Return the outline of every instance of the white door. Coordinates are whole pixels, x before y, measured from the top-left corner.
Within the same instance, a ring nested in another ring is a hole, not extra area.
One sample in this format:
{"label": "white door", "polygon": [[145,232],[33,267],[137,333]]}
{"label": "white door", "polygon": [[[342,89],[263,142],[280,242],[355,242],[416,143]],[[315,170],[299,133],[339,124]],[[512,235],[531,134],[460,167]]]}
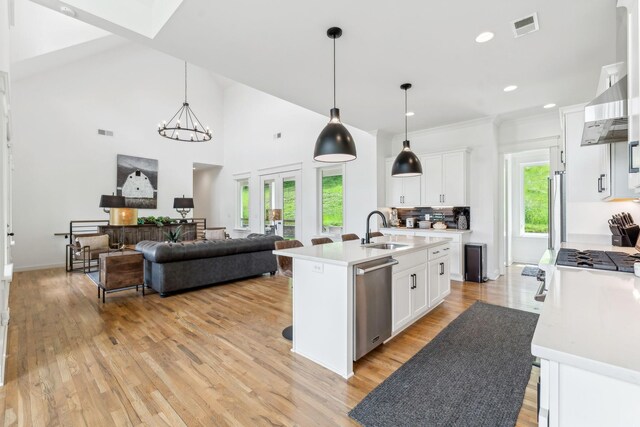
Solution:
{"label": "white door", "polygon": [[466,190],[465,185],[465,152],[455,152],[453,153],[447,153],[442,156],[442,184],[443,192],[442,204],[449,206],[467,206],[465,194]]}
{"label": "white door", "polygon": [[261,222],[264,234],[276,234],[288,240],[300,238],[301,232],[301,183],[299,170],[285,172],[276,174],[262,175],[260,180],[261,196]]}
{"label": "white door", "polygon": [[423,184],[422,189],[422,196],[421,205],[426,206],[437,206],[442,204],[442,155],[437,155],[435,156],[425,156],[420,158],[423,170],[422,180]]}
{"label": "white door", "polygon": [[12,267],[11,248],[13,244],[11,194],[12,158],[9,134],[8,84],[9,80],[6,73],[0,71],[0,190],[0,222],[3,228],[0,243],[0,360],[0,385],[4,384],[4,375],[7,344],[7,333],[9,317],[9,291],[12,278]]}
{"label": "white door", "polygon": [[413,269],[414,281],[414,286],[412,292],[412,308],[414,317],[418,316],[424,313],[428,310],[429,306],[427,279],[427,270],[424,266]]}
{"label": "white door", "polygon": [[393,160],[389,159],[386,161],[385,168],[386,196],[387,206],[393,207],[402,206],[403,202],[402,200],[403,192],[403,178],[396,178],[391,175]]}
{"label": "white door", "polygon": [[392,278],[392,300],[393,304],[392,309],[392,329],[394,333],[399,330],[410,322],[412,318],[413,310],[411,298],[413,278],[412,279],[413,270],[407,270],[402,272],[394,274]]}
{"label": "white door", "polygon": [[421,206],[421,185],[422,177],[420,176],[413,177],[402,178],[398,179],[402,181],[403,189],[403,205],[408,206]]}

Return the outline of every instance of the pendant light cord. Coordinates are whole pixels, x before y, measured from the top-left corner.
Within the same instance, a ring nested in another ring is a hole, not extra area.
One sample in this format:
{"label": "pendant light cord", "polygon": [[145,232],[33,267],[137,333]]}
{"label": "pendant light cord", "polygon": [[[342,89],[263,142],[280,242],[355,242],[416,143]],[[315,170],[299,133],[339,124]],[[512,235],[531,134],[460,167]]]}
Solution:
{"label": "pendant light cord", "polygon": [[333,41],[333,104],[334,110],[336,107],[336,39],[334,36]]}
{"label": "pendant light cord", "polygon": [[405,89],[405,140],[407,140],[408,139],[407,134],[408,119],[407,112],[407,89]]}
{"label": "pendant light cord", "polygon": [[187,62],[185,61],[185,94],[185,104],[187,101]]}

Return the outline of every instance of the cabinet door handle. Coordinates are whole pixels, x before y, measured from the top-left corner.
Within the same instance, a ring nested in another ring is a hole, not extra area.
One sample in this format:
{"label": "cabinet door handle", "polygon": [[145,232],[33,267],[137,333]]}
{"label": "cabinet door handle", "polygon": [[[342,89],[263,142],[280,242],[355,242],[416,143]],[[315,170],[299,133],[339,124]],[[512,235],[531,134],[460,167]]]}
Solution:
{"label": "cabinet door handle", "polygon": [[12,237],[16,234],[14,232],[11,232],[6,235]]}
{"label": "cabinet door handle", "polygon": [[628,143],[629,149],[629,173],[636,173],[640,172],[640,168],[636,167],[634,167],[634,157],[633,155],[635,146],[636,147],[638,147],[639,143],[639,141],[632,141]]}
{"label": "cabinet door handle", "polygon": [[417,287],[417,275],[415,274],[411,275],[413,276],[413,289],[416,289]]}
{"label": "cabinet door handle", "polygon": [[560,153],[560,162],[563,164],[565,164],[564,154],[564,150],[561,150]]}
{"label": "cabinet door handle", "polygon": [[602,191],[604,192],[606,189],[604,185],[604,180],[606,177],[606,175],[605,174],[601,174],[600,177],[600,183]]}
{"label": "cabinet door handle", "polygon": [[442,196],[442,201],[443,203],[446,202],[446,196],[444,193]]}
{"label": "cabinet door handle", "polygon": [[597,189],[598,193],[601,193],[602,191],[601,187],[602,177],[600,176],[597,181]]}
{"label": "cabinet door handle", "polygon": [[440,275],[444,275],[444,263],[440,263]]}

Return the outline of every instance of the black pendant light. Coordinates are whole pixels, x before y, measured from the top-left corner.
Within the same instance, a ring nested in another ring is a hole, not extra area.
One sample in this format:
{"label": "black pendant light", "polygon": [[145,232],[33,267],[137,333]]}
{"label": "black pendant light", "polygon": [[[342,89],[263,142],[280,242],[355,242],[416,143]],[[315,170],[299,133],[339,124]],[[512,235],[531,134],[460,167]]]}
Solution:
{"label": "black pendant light", "polygon": [[315,145],[314,154],[314,160],[321,162],[347,162],[357,159],[356,147],[351,134],[341,122],[339,109],[336,106],[336,77],[335,44],[335,40],[342,35],[342,30],[337,27],[332,27],[327,32],[327,36],[333,40],[333,107],[330,111],[330,120],[318,137]]}
{"label": "black pendant light", "polygon": [[392,166],[392,177],[410,177],[422,175],[422,166],[416,154],[411,151],[410,144],[407,134],[407,118],[408,120],[407,112],[407,90],[413,86],[409,83],[401,84],[401,89],[405,91],[405,139],[403,142],[403,148],[396,158]]}

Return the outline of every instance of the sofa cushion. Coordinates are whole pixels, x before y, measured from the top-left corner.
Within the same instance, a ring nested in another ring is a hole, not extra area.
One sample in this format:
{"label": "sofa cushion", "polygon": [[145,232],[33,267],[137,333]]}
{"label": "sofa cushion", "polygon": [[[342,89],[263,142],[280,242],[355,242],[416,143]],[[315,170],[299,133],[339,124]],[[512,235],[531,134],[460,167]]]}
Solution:
{"label": "sofa cushion", "polygon": [[275,249],[275,241],[284,240],[279,236],[261,236],[259,237],[211,241],[207,240],[202,241],[182,242],[176,243],[145,241],[139,242],[136,246],[136,250],[142,252],[146,260],[157,263],[163,263],[205,258],[218,257],[244,253],[263,251],[271,251]]}
{"label": "sofa cushion", "polygon": [[210,241],[217,240],[225,240],[226,238],[226,234],[224,229],[219,229],[217,230],[205,230],[205,239]]}
{"label": "sofa cushion", "polygon": [[89,246],[92,251],[105,250],[109,250],[109,236],[105,234],[101,235],[87,236],[80,236],[76,237],[76,241],[80,248],[87,246]]}

